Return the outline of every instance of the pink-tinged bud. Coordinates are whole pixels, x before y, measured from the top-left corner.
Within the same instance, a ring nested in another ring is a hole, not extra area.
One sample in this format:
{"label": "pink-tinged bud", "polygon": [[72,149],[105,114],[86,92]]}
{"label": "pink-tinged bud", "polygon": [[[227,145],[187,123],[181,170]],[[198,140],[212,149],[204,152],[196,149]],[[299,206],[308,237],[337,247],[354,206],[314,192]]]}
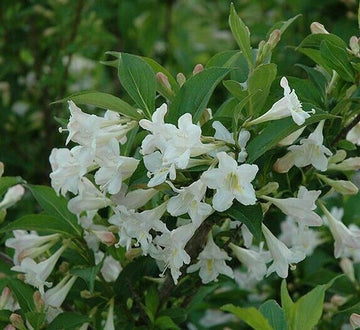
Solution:
{"label": "pink-tinged bud", "polygon": [[355,37],[357,36],[353,36],[350,38],[349,45],[351,50],[354,55],[358,56],[360,51],[360,47],[359,44],[360,38]]}
{"label": "pink-tinged bud", "polygon": [[294,166],[295,162],[293,153],[289,152],[284,156],[278,159],[277,160],[275,163],[273,167],[275,172],[282,173],[286,173]]}
{"label": "pink-tinged bud", "polygon": [[204,68],[202,64],[196,64],[193,70],[193,75],[195,75],[204,70]]}
{"label": "pink-tinged bud", "polygon": [[354,270],[353,263],[349,258],[342,258],[340,262],[340,267],[345,275],[347,275],[349,279],[353,282],[355,282],[355,274]]}
{"label": "pink-tinged bud", "polygon": [[13,325],[9,324],[6,326],[5,326],[4,330],[16,330],[16,329]]}
{"label": "pink-tinged bud", "polygon": [[268,43],[272,49],[277,45],[281,38],[281,31],[278,29],[274,29],[276,30],[272,31],[269,37]]}
{"label": "pink-tinged bud", "polygon": [[329,34],[329,33],[321,23],[317,22],[313,22],[312,24],[311,22],[310,29],[312,34]]}
{"label": "pink-tinged bud", "polygon": [[184,74],[180,72],[180,73],[177,74],[176,79],[180,87],[186,82],[186,78]]}
{"label": "pink-tinged bud", "polygon": [[157,73],[156,74],[156,78],[157,82],[161,84],[164,88],[170,91],[171,91],[171,86],[169,82],[168,78],[164,73],[160,72],[159,72]]}
{"label": "pink-tinged bud", "polygon": [[333,305],[337,307],[342,306],[345,302],[346,304],[347,298],[344,297],[337,294],[336,294],[332,296],[330,300]]}
{"label": "pink-tinged bud", "polygon": [[36,309],[39,312],[43,312],[45,308],[45,303],[41,296],[40,292],[39,291],[35,291],[33,295],[33,298]]}
{"label": "pink-tinged bud", "polygon": [[22,330],[26,330],[26,328],[24,324],[24,322],[22,318],[19,314],[13,313],[12,312],[9,319],[12,325],[17,329]]}
{"label": "pink-tinged bud", "polygon": [[3,289],[0,297],[0,310],[4,309],[4,307],[7,303],[9,299],[11,294],[11,290],[7,287],[3,287],[5,288]]}
{"label": "pink-tinged bud", "polygon": [[117,242],[115,235],[111,232],[107,231],[97,231],[95,230],[91,232],[100,240],[100,241],[108,246],[112,246],[113,245]]}
{"label": "pink-tinged bud", "polygon": [[354,330],[355,329],[356,329],[360,327],[360,315],[356,313],[352,313],[350,317],[350,323]]}
{"label": "pink-tinged bud", "polygon": [[0,164],[0,176],[1,178],[4,172],[4,165],[1,161]]}

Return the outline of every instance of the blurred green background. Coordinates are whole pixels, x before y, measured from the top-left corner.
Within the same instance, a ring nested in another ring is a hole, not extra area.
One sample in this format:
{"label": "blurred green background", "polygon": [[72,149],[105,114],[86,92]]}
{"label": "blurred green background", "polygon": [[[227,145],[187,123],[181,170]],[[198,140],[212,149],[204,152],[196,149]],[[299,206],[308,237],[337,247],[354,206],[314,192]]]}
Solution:
{"label": "blurred green background", "polygon": [[[69,118],[66,103],[54,104],[50,103],[82,90],[95,90],[111,93],[126,99],[118,80],[116,70],[100,63],[107,59],[105,52],[111,50],[142,55],[153,58],[174,74],[181,72],[188,76],[197,63],[205,64],[210,57],[219,51],[232,49],[236,47],[228,26],[229,0],[107,0],[103,1],[45,0],[35,1],[16,0],[1,0],[0,5],[0,159],[5,165],[6,175],[19,175],[29,182],[37,184],[48,184],[50,168],[48,157],[53,147],[63,147],[67,135],[58,133],[59,124],[54,118]],[[357,14],[358,2],[353,0],[324,0],[320,1],[306,0],[241,0],[233,1],[240,16],[250,29],[253,47],[266,37],[267,32],[273,24],[290,18],[298,14],[303,14],[286,32],[275,52],[276,62],[282,64],[278,69],[278,74],[299,75],[303,73],[293,64],[299,61],[300,54],[294,49],[309,32],[309,25],[314,21],[319,21],[330,31],[340,36],[347,42],[352,35],[357,35]]]}

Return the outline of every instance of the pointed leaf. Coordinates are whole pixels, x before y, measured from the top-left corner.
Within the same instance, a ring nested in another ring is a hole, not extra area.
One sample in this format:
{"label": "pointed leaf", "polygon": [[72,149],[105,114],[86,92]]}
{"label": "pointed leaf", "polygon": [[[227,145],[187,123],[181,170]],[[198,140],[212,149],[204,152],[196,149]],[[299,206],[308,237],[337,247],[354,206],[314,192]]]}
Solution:
{"label": "pointed leaf", "polygon": [[87,322],[91,322],[91,320],[89,316],[87,316],[71,312],[64,312],[60,314],[47,326],[46,330],[63,330],[65,324],[67,330],[73,330],[77,329],[82,325]]}
{"label": "pointed leaf", "polygon": [[133,119],[138,120],[142,118],[141,114],[138,113],[135,108],[130,105],[126,102],[117,97],[110,94],[100,92],[92,91],[86,91],[73,94],[61,100],[55,102],[53,103],[57,103],[66,101],[71,100],[77,104],[83,104],[95,106],[107,110],[111,110]]}
{"label": "pointed leaf", "polygon": [[118,76],[121,83],[124,88],[140,109],[144,111],[149,118],[154,111],[155,106],[156,86],[156,81],[154,71],[147,62],[143,59],[141,57],[125,53],[121,53],[119,59]]}
{"label": "pointed leaf", "polygon": [[267,38],[273,30],[278,29],[280,30],[281,34],[282,35],[293,22],[298,18],[302,16],[303,15],[299,14],[285,21],[282,21],[277,23],[271,28],[267,34]]}
{"label": "pointed leaf", "polygon": [[240,203],[235,201],[231,208],[226,211],[226,214],[235,220],[240,221],[246,225],[256,240],[260,241],[262,238],[262,234],[261,225],[263,217],[263,213],[260,205],[258,204],[245,206]]}
{"label": "pointed leaf", "polygon": [[32,287],[17,279],[9,277],[8,280],[8,285],[11,291],[14,295],[20,306],[22,311],[25,313],[33,311],[35,311],[35,306],[33,298],[34,291]]}
{"label": "pointed leaf", "polygon": [[76,275],[83,279],[87,284],[89,288],[90,293],[93,293],[94,290],[95,282],[97,275],[102,267],[102,263],[100,261],[100,263],[93,267],[81,268],[75,268],[71,269],[70,273],[73,275]]}
{"label": "pointed leaf", "polygon": [[283,310],[284,311],[287,324],[290,325],[291,323],[294,302],[292,300],[288,292],[287,288],[287,284],[285,279],[283,279],[281,285],[281,292],[280,290],[281,297],[281,303]]}
{"label": "pointed leaf", "polygon": [[286,330],[287,328],[284,312],[282,309],[275,300],[268,300],[259,307],[259,311],[263,314],[273,328],[277,330]]}
{"label": "pointed leaf", "polygon": [[229,312],[237,316],[238,317],[251,327],[256,330],[273,330],[273,327],[271,327],[267,319],[255,308],[254,307],[246,308],[237,307],[231,304],[228,304],[221,307],[221,311]]}
{"label": "pointed leaf", "polygon": [[33,195],[45,212],[55,217],[64,222],[64,226],[69,229],[72,228],[72,236],[77,235],[81,236],[82,230],[78,223],[75,215],[68,210],[66,198],[60,195],[58,196],[55,191],[51,188],[46,186],[36,185],[28,185]]}
{"label": "pointed leaf", "polygon": [[230,69],[224,68],[211,67],[205,69],[189,79],[184,83],[170,105],[167,116],[167,121],[171,123],[176,124],[179,117],[186,113],[191,113],[193,117],[193,122],[196,123],[200,118],[202,113],[206,108],[208,102],[217,84],[229,73]]}
{"label": "pointed leaf", "polygon": [[253,66],[252,61],[252,54],[250,40],[250,34],[248,29],[244,23],[240,18],[237,13],[232,2],[231,4],[229,22],[230,28],[235,39],[246,59],[250,68],[254,67]]}

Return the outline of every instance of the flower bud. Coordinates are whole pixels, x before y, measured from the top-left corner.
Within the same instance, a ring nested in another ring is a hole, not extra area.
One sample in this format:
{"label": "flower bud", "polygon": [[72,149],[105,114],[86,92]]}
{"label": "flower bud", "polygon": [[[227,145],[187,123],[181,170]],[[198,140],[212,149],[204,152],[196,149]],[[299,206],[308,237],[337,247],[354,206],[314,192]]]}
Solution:
{"label": "flower bud", "polygon": [[311,22],[310,29],[312,34],[329,34],[329,33],[321,23],[317,22],[313,22],[312,24]]}
{"label": "flower bud", "polygon": [[275,48],[276,44],[277,45],[281,38],[281,31],[278,29],[274,29],[276,30],[272,31],[269,37],[268,44],[270,45],[271,49]]}
{"label": "flower bud", "polygon": [[193,70],[193,75],[195,75],[204,70],[204,68],[202,64],[196,64]]}
{"label": "flower bud", "polygon": [[349,45],[352,52],[355,56],[359,56],[360,51],[360,47],[359,44],[360,38],[355,37],[357,36],[353,36],[350,38]]}
{"label": "flower bud", "polygon": [[331,164],[331,162],[328,166],[328,170],[347,171],[355,171],[360,169],[360,157],[351,157],[347,159],[346,158],[343,162],[336,164]]}
{"label": "flower bud", "polygon": [[176,79],[178,83],[180,86],[180,87],[186,82],[186,78],[184,74],[182,73],[178,73],[176,77]]}
{"label": "flower bud", "polygon": [[41,296],[40,292],[39,291],[35,291],[33,295],[33,298],[36,309],[39,312],[43,312],[45,308],[45,303]]}
{"label": "flower bud", "polygon": [[26,330],[26,328],[24,322],[22,318],[19,314],[13,313],[12,312],[9,319],[12,325],[17,329],[22,330]]}
{"label": "flower bud", "polygon": [[274,165],[273,168],[275,172],[282,173],[286,173],[294,166],[294,162],[295,162],[293,153],[289,152],[284,156],[278,159],[277,160]]}
{"label": "flower bud", "polygon": [[355,282],[355,274],[354,270],[353,263],[349,258],[342,258],[340,262],[340,267],[345,275],[347,275],[349,279],[353,282]]}
{"label": "flower bud", "polygon": [[259,189],[256,193],[257,196],[266,195],[272,194],[274,192],[279,188],[279,184],[276,182],[269,182],[264,186]]}
{"label": "flower bud", "polygon": [[4,165],[1,161],[0,164],[0,176],[1,178],[4,172]]}
{"label": "flower bud", "polygon": [[4,330],[16,330],[16,329],[13,325],[9,324],[5,326]]}
{"label": "flower bud", "polygon": [[99,230],[92,230],[92,232],[100,241],[108,246],[110,246],[114,245],[117,241],[115,236],[112,232]]}
{"label": "flower bud", "polygon": [[3,290],[2,291],[0,298],[0,310],[3,310],[5,305],[6,305],[10,297],[11,293],[10,289],[9,288],[5,286]]}
{"label": "flower bud", "polygon": [[156,73],[156,78],[157,82],[161,85],[166,89],[169,91],[171,91],[172,90],[168,78],[164,73],[160,72]]}
{"label": "flower bud", "polygon": [[331,301],[332,304],[337,307],[342,306],[345,302],[346,304],[347,298],[344,297],[337,294],[336,294],[332,296],[330,301]]}
{"label": "flower bud", "polygon": [[13,205],[21,199],[25,191],[24,187],[22,185],[18,184],[14,186],[9,188],[2,201],[0,204],[0,209],[4,209],[8,208]]}
{"label": "flower bud", "polygon": [[350,317],[350,323],[353,329],[356,329],[360,327],[360,315],[356,313],[352,313]]}
{"label": "flower bud", "polygon": [[333,188],[334,188],[334,190],[343,195],[354,195],[358,193],[358,189],[355,184],[354,185],[351,181],[343,180],[334,180],[327,177],[325,175],[317,174],[318,177]]}
{"label": "flower bud", "polygon": [[332,163],[338,163],[342,161],[346,158],[347,154],[345,150],[339,149],[341,150],[337,150],[335,154],[330,157],[328,161],[329,165]]}

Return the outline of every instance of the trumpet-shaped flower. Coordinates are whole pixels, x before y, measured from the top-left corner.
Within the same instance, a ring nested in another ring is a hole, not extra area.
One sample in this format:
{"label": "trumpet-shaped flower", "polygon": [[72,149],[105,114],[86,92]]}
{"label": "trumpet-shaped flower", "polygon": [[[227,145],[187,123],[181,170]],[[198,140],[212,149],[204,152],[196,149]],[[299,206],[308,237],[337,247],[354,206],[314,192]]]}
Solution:
{"label": "trumpet-shaped flower", "polygon": [[329,227],[333,237],[334,237],[334,254],[335,258],[339,258],[345,256],[346,248],[360,249],[360,230],[353,231],[346,227],[343,222],[335,218],[326,208],[323,204],[319,204],[327,219]]}
{"label": "trumpet-shaped flower", "polygon": [[323,136],[322,132],[324,124],[324,120],[319,122],[319,123],[313,133],[310,134],[309,137],[300,141],[300,145],[291,146],[287,149],[293,154],[295,166],[299,167],[303,167],[309,165],[313,165],[317,169],[324,172],[327,168],[328,162],[328,158],[325,156],[331,156],[332,152],[327,148],[323,145]]}
{"label": "trumpet-shaped flower", "polygon": [[97,149],[96,156],[96,162],[100,165],[100,169],[95,173],[95,182],[100,185],[100,189],[111,194],[115,194],[119,192],[121,188],[122,181],[128,178],[132,175],[136,168],[139,162],[136,158],[120,156],[119,142],[113,138],[107,144],[102,147]]}
{"label": "trumpet-shaped flower", "polygon": [[234,197],[241,203],[245,205],[255,204],[256,200],[255,191],[251,183],[254,179],[258,170],[257,165],[243,164],[239,165],[234,159],[224,152],[219,152],[217,155],[219,162],[218,168],[209,169],[201,175],[201,179],[209,188],[216,189],[216,192],[213,198],[213,205],[214,209],[221,212],[226,210],[232,205]]}
{"label": "trumpet-shaped flower", "polygon": [[291,91],[287,79],[283,77],[280,82],[280,86],[284,89],[284,96],[273,105],[266,113],[259,117],[249,122],[248,125],[253,125],[272,120],[275,120],[291,116],[296,124],[300,126],[300,125],[304,124],[305,120],[310,117],[309,113],[303,110],[301,103],[298,98],[294,90]]}
{"label": "trumpet-shaped flower", "polygon": [[271,257],[268,251],[264,251],[260,250],[259,252],[249,249],[242,248],[232,243],[231,242],[229,246],[238,260],[245,265],[248,270],[249,276],[254,278],[258,281],[262,280],[266,273],[267,269],[266,263],[270,261]]}
{"label": "trumpet-shaped flower", "polygon": [[11,270],[20,272],[25,273],[25,282],[39,289],[40,292],[43,296],[44,292],[44,286],[51,287],[52,283],[45,281],[49,276],[53,270],[57,262],[61,255],[67,247],[67,245],[63,245],[62,247],[55,252],[52,256],[45,260],[41,262],[37,263],[31,258],[26,258],[21,261],[20,265],[17,265],[11,268]]}
{"label": "trumpet-shaped flower", "polygon": [[301,225],[315,226],[319,226],[322,224],[322,220],[320,216],[313,211],[316,207],[315,202],[321,193],[321,191],[308,191],[304,186],[300,186],[297,198],[292,197],[284,199],[273,198],[268,196],[262,196],[260,197],[268,201],[269,201],[276,206],[285,214],[293,218]]}
{"label": "trumpet-shaped flower", "polygon": [[222,274],[226,275],[234,279],[233,270],[224,262],[227,260],[231,260],[231,258],[214,243],[211,232],[210,234],[205,247],[198,257],[198,262],[188,267],[187,272],[194,272],[199,270],[199,274],[204,284],[208,283],[212,281],[216,281],[218,276]]}
{"label": "trumpet-shaped flower", "polygon": [[306,255],[303,251],[293,249],[289,249],[285,244],[275,237],[267,227],[262,223],[262,230],[268,247],[273,260],[273,262],[268,269],[267,276],[275,271],[280,277],[285,278],[288,276],[288,269],[290,264],[298,263],[304,259]]}
{"label": "trumpet-shaped flower", "polygon": [[168,212],[173,216],[178,216],[183,214],[188,213],[193,222],[198,226],[200,225],[202,221],[208,217],[212,212],[212,208],[210,205],[203,202],[202,201],[205,195],[206,190],[206,186],[200,179],[187,187],[180,189],[175,188],[169,181],[169,183],[174,191],[178,193],[178,195],[170,198],[167,207]]}
{"label": "trumpet-shaped flower", "polygon": [[55,191],[64,195],[69,191],[74,194],[78,193],[80,179],[87,173],[89,167],[93,164],[94,155],[91,149],[81,146],[76,146],[70,150],[66,148],[57,149],[57,148],[52,149],[49,159],[52,169],[52,174],[50,172],[51,184]]}
{"label": "trumpet-shaped flower", "polygon": [[54,287],[46,291],[44,295],[43,296],[45,304],[54,308],[60,308],[64,301],[70,290],[77,278],[77,276],[73,276],[67,275]]}

